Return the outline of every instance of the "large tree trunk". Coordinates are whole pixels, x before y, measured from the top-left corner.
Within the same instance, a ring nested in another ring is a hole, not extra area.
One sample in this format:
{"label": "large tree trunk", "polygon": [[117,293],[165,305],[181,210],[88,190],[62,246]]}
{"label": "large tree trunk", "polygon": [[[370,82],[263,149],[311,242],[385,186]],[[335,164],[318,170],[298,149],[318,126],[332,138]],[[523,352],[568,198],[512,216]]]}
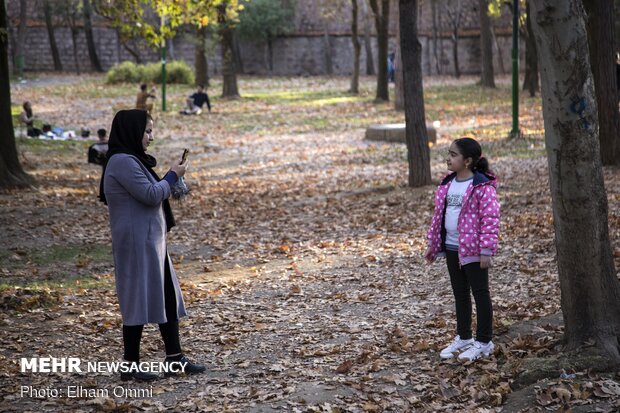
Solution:
{"label": "large tree trunk", "polygon": [[377,34],[378,56],[377,88],[376,95],[376,101],[389,101],[389,95],[387,71],[388,48],[389,32],[389,14],[390,0],[381,0],[381,10],[379,7],[378,0],[369,0],[371,8],[374,14]]}
{"label": "large tree trunk", "polygon": [[[397,24],[397,35],[396,37],[397,41],[395,46],[394,67],[394,72],[395,94],[394,98],[395,106],[395,110],[403,111],[405,107],[404,92],[403,83],[402,56],[400,44],[400,24]],[[399,3],[396,3],[397,8]]]}
{"label": "large tree trunk", "polygon": [[209,80],[206,53],[206,48],[205,44],[206,40],[206,26],[197,28],[196,36],[195,59],[195,78],[197,84],[201,84],[207,86],[209,85]]}
{"label": "large tree trunk", "polygon": [[83,0],[84,27],[87,43],[88,52],[92,67],[95,71],[100,72],[104,72],[100,62],[98,57],[93,35],[92,24],[92,9],[90,0]]}
{"label": "large tree trunk", "polygon": [[616,363],[620,362],[619,344],[620,330],[620,283],[616,276],[608,231],[608,207],[602,172],[598,131],[598,119],[593,79],[591,74],[584,12],[581,0],[531,0],[532,29],[536,40],[541,76],[543,113],[554,221],[562,310],[565,326],[565,338],[568,350],[576,349],[592,339]]}
{"label": "large tree trunk", "polygon": [[587,13],[587,26],[590,56],[590,61],[597,64],[591,65],[597,100],[601,155],[603,165],[620,165],[620,118],[618,110],[618,98],[616,78],[616,64],[614,54],[610,48],[614,41],[614,7],[610,1],[590,0],[582,0]]}
{"label": "large tree trunk", "polygon": [[[0,128],[0,146],[2,149],[0,152],[0,188],[19,187],[29,186],[34,183],[33,179],[23,171],[18,158],[13,126],[11,108],[10,81],[8,55],[8,36],[4,36],[0,35],[0,84],[4,85],[0,89],[0,124],[4,126]],[[7,15],[4,1],[0,1],[0,33],[6,33],[7,27]]]}
{"label": "large tree trunk", "polygon": [[17,37],[17,42],[14,43],[15,49],[14,72],[16,76],[21,77],[25,66],[25,58],[24,53],[27,31],[27,0],[20,0],[20,6],[19,23]]}
{"label": "large tree trunk", "polygon": [[51,51],[52,56],[54,64],[54,70],[59,71],[63,71],[62,63],[60,59],[59,53],[55,36],[53,20],[52,19],[52,8],[50,0],[44,0],[43,4],[43,8],[46,25]]}
{"label": "large tree trunk", "polygon": [[488,0],[479,0],[478,4],[479,8],[480,32],[481,62],[481,85],[487,87],[495,88],[493,66],[493,58],[492,37],[490,21],[488,14]]}
{"label": "large tree trunk", "polygon": [[425,122],[425,117],[422,76],[421,57],[422,48],[418,38],[417,26],[418,4],[417,0],[399,0],[399,11],[400,39],[403,73],[405,105],[406,133],[406,140],[408,156],[409,173],[408,182],[409,186],[417,187],[431,184],[430,155],[427,132]]}
{"label": "large tree trunk", "polygon": [[361,45],[359,40],[358,27],[358,7],[357,0],[352,0],[352,21],[351,26],[352,36],[352,40],[354,51],[354,58],[352,74],[350,88],[349,92],[353,94],[359,94],[359,83],[360,65]]}
{"label": "large tree trunk", "polygon": [[232,31],[233,39],[233,54],[235,61],[235,69],[237,74],[243,74],[244,72],[244,68],[243,61],[241,55],[241,51],[238,36],[234,30]]}
{"label": "large tree trunk", "polygon": [[533,34],[531,25],[530,8],[529,0],[526,3],[526,27],[525,34],[526,38],[525,63],[525,72],[524,77],[523,90],[528,90],[531,97],[534,97],[539,90],[538,63],[536,49],[536,43]]}
{"label": "large tree trunk", "polygon": [[78,53],[77,42],[78,31],[77,27],[72,27],[71,29],[71,33],[73,49],[74,60],[76,72],[79,76],[80,72]]}
{"label": "large tree trunk", "polygon": [[437,12],[438,0],[431,0],[432,22],[432,37],[433,57],[435,65],[436,74],[442,74],[440,59],[438,55],[438,21]]}
{"label": "large tree trunk", "polygon": [[220,26],[219,32],[221,40],[222,68],[223,80],[223,86],[222,97],[234,98],[239,97],[239,93],[237,83],[237,71],[235,66],[233,38],[233,31],[226,19],[226,3],[218,7],[218,22]]}
{"label": "large tree trunk", "polygon": [[364,42],[366,57],[366,75],[371,76],[375,75],[374,60],[372,48],[371,38],[371,23],[366,0],[362,0],[363,19],[364,27]]}

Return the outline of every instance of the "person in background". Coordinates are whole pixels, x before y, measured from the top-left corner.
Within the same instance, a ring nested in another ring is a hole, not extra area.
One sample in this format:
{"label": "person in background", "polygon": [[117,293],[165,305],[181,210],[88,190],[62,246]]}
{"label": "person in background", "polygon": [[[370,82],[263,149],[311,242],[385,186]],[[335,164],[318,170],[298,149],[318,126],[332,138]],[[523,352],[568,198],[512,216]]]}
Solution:
{"label": "person in background", "polygon": [[147,91],[147,84],[144,83],[140,85],[140,90],[137,95],[136,102],[136,109],[146,110],[148,113],[152,112],[153,107],[153,103],[147,103],[149,98],[155,98],[155,89],[154,85],[148,93]]}
{"label": "person in background", "polygon": [[91,163],[104,166],[106,160],[106,156],[108,149],[107,131],[104,129],[98,129],[97,133],[99,140],[95,143],[89,147],[88,154],[88,163]]}
{"label": "person in background", "polygon": [[31,104],[29,101],[23,102],[23,110],[19,118],[20,122],[26,126],[27,130],[27,136],[32,137],[37,137],[43,133],[40,129],[34,127],[34,116]]}
{"label": "person in background", "polygon": [[199,84],[196,92],[189,97],[186,102],[187,106],[186,109],[180,112],[182,114],[188,114],[186,115],[194,114],[198,115],[202,113],[202,108],[205,102],[210,113],[211,109],[211,106],[208,94],[204,90],[204,85]]}

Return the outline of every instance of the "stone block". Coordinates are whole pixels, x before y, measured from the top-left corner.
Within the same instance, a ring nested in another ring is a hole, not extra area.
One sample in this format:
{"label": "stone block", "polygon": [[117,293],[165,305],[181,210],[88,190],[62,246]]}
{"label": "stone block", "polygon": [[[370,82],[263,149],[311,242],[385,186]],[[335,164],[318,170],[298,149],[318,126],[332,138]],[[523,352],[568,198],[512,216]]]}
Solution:
{"label": "stone block", "polygon": [[[370,125],[366,130],[365,139],[370,140],[377,141],[396,142],[405,143],[406,141],[405,123],[397,123],[395,124],[386,124],[382,125],[378,124]],[[436,144],[437,140],[437,132],[435,128],[427,124],[427,130],[429,143]]]}

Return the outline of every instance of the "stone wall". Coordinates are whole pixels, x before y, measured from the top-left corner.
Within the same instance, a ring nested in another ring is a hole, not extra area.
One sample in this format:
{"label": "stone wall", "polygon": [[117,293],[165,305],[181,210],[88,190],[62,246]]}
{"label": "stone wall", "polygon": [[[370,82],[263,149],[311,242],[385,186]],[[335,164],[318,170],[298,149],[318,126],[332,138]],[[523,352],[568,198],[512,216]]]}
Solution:
{"label": "stone wall", "polygon": [[[326,42],[323,32],[324,27],[328,28],[334,74],[346,75],[352,72],[353,50],[349,29],[350,11],[347,7],[340,10],[340,14],[325,21],[322,17],[315,1],[298,1],[294,34],[276,39],[273,43],[273,75],[321,75],[326,73]],[[41,71],[54,69],[47,31],[42,19],[42,12],[29,1],[29,12],[32,17],[28,25],[25,59],[26,70]],[[476,22],[476,0],[463,0],[463,4],[469,4],[463,16],[463,35],[459,43],[459,53],[460,69],[463,74],[478,74],[480,55],[478,29],[472,27]],[[95,18],[93,29],[98,56],[105,71],[120,61],[135,60],[130,53],[120,44],[115,31],[99,18]],[[247,41],[240,41],[239,46],[245,74],[270,74],[266,45]],[[422,66],[425,74],[436,74],[431,42],[432,22],[430,7],[424,5],[420,12],[420,30],[423,49]],[[452,49],[446,13],[438,16],[441,51],[440,55],[441,74],[453,74]],[[76,71],[70,28],[57,26],[55,33],[64,71]],[[194,58],[194,42],[191,34],[181,33],[173,40],[167,58],[184,60],[193,66]],[[510,71],[510,32],[505,27],[496,30],[497,40],[494,50],[495,72],[500,74],[500,50],[505,71]],[[78,63],[81,71],[91,71],[84,31],[80,28],[77,35]],[[208,57],[210,75],[218,75],[222,69],[219,48],[212,39]],[[132,43],[133,47],[140,50],[140,55],[144,62],[154,62],[159,60],[159,52],[147,48],[143,43]],[[8,0],[13,6],[9,13],[13,24],[19,7],[15,0]],[[394,6],[391,11],[392,19],[392,34],[395,34],[396,14]],[[362,46],[361,69],[364,74],[366,54]],[[376,39],[372,36],[373,57],[377,58]],[[390,50],[394,50],[396,39],[392,36],[390,40]],[[522,63],[524,53],[521,49],[520,55]],[[507,19],[505,15],[496,25]],[[11,33],[17,32],[13,25]]]}

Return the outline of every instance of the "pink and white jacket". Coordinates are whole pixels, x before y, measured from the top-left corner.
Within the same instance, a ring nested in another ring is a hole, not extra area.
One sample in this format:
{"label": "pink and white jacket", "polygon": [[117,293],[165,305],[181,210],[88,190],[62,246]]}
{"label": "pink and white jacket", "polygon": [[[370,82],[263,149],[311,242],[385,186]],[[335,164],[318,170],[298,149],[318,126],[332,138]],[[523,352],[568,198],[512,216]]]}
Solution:
{"label": "pink and white jacket", "polygon": [[[480,261],[480,255],[494,255],[497,249],[500,220],[500,205],[497,199],[496,192],[497,181],[495,176],[489,173],[485,174],[475,171],[472,185],[468,187],[463,197],[462,205],[458,220],[459,245],[458,252],[460,265],[464,265]],[[435,210],[427,236],[431,259],[435,261],[436,257],[445,253],[445,238],[446,234],[444,225],[446,202],[446,198],[450,186],[457,173],[452,173],[444,178],[436,191],[435,202]]]}

